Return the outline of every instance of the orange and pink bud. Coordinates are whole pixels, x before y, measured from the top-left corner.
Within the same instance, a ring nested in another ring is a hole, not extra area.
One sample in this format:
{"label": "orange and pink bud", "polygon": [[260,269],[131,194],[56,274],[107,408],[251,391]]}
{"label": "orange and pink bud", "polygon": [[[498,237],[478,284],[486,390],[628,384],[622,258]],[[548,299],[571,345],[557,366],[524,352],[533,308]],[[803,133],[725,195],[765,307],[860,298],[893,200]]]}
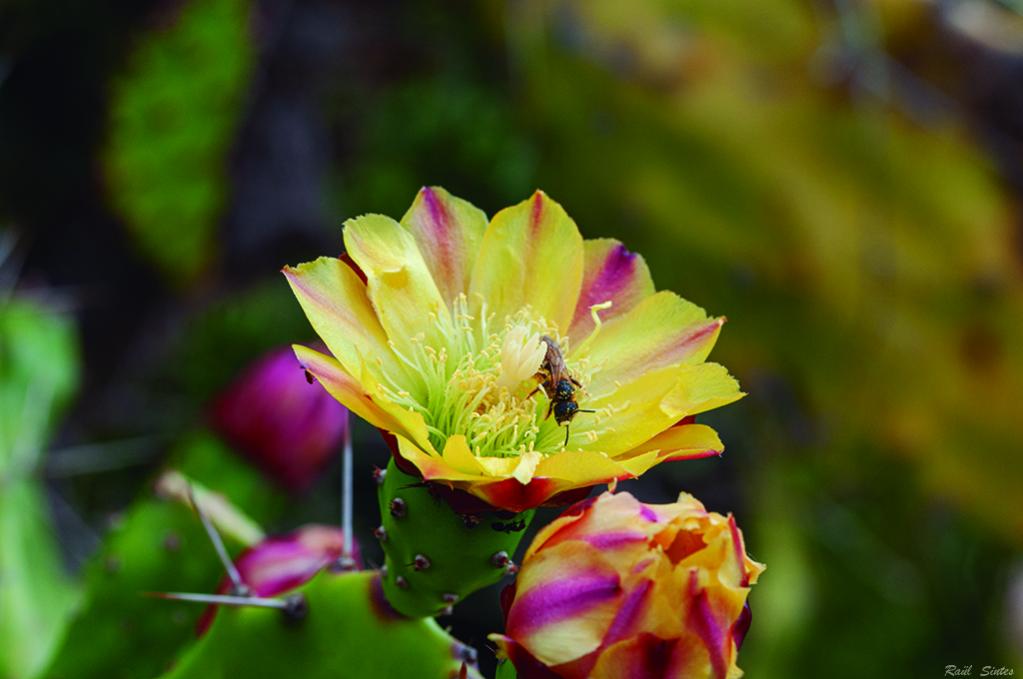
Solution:
{"label": "orange and pink bud", "polygon": [[523,679],[534,677],[596,678],[625,677],[639,679],[670,677],[690,679],[733,679],[742,675],[736,664],[737,651],[749,626],[748,593],[764,567],[746,556],[742,536],[733,518],[706,511],[700,502],[685,493],[669,505],[646,505],[627,493],[606,493],[576,505],[540,532],[526,553],[517,581],[504,595],[506,634],[492,637]]}

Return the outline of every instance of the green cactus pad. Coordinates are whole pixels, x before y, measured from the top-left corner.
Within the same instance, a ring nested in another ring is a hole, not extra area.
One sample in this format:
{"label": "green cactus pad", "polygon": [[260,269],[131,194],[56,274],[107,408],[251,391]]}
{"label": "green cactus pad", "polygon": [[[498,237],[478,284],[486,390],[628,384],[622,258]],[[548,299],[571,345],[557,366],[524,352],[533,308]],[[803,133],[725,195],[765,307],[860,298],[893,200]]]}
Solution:
{"label": "green cactus pad", "polygon": [[500,553],[511,559],[533,517],[533,510],[514,515],[494,512],[471,516],[457,514],[446,501],[437,497],[422,479],[402,473],[391,460],[378,490],[382,524],[377,536],[385,553],[386,574],[383,585],[387,598],[396,609],[410,617],[435,616],[479,589],[497,583],[509,570],[510,562],[503,564]]}
{"label": "green cactus pad", "polygon": [[0,547],[0,678],[17,679],[34,676],[56,646],[78,594],[66,572],[39,470],[45,455],[50,435],[78,381],[79,363],[72,319],[27,300],[6,299],[0,283]]}
{"label": "green cactus pad", "polygon": [[[140,679],[152,677],[165,670],[181,648],[194,639],[196,624],[203,608],[190,603],[154,600],[141,595],[148,591],[212,591],[223,577],[223,569],[199,521],[192,510],[181,502],[148,497],[138,500],[105,539],[105,544],[86,570],[84,600],[67,629],[49,667],[39,675],[39,679]],[[247,545],[235,531],[225,530],[224,522],[217,522],[227,546],[233,555]]]}
{"label": "green cactus pad", "polygon": [[171,3],[174,11],[163,12],[164,25],[139,37],[123,71],[111,84],[109,131],[103,155],[103,167],[112,206],[119,212],[139,249],[177,284],[194,283],[212,258],[216,243],[216,228],[227,194],[227,156],[242,116],[256,51],[251,29],[249,0],[207,0]]}
{"label": "green cactus pad", "polygon": [[300,620],[289,619],[279,610],[249,607],[221,609],[208,633],[195,644],[162,679],[217,679],[231,677],[301,677],[305,679],[325,679],[339,677],[420,677],[424,679],[458,677],[464,661],[467,665],[467,677],[481,677],[474,668],[475,651],[447,634],[431,619],[406,619],[391,609],[383,598],[377,571],[341,574],[323,573],[293,593],[300,593],[306,600],[305,617]]}

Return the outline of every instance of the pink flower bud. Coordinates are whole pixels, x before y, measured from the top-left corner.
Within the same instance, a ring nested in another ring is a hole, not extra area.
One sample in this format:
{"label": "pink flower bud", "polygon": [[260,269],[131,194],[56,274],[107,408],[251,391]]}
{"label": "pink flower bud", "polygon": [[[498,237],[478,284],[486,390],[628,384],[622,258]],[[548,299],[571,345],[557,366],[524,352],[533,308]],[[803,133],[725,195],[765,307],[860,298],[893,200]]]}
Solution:
{"label": "pink flower bud", "polygon": [[[235,564],[242,581],[249,589],[252,596],[268,598],[285,594],[310,580],[324,569],[338,562],[343,550],[343,533],[339,528],[319,525],[308,525],[286,535],[271,537],[246,550],[236,559]],[[212,622],[216,612],[216,606],[210,606],[199,621],[197,632],[202,635]],[[231,593],[232,582],[225,577],[221,582],[217,591],[222,594]],[[357,568],[363,568],[358,543],[353,543],[353,559]]]}
{"label": "pink flower bud", "polygon": [[212,411],[213,426],[229,443],[238,449],[276,481],[297,492],[308,486],[339,448],[347,423],[347,410],[333,399],[318,383],[308,381],[290,346],[271,351],[251,366],[216,399]]}
{"label": "pink flower bud", "polygon": [[746,556],[742,536],[732,517],[707,512],[699,501],[685,493],[669,505],[646,505],[627,493],[607,493],[575,505],[539,533],[528,550],[515,584],[502,597],[506,615],[506,634],[491,637],[515,666],[520,679],[541,677],[654,679],[664,677],[692,679],[724,679],[742,675],[736,665],[737,648],[749,625],[747,595],[764,567]]}

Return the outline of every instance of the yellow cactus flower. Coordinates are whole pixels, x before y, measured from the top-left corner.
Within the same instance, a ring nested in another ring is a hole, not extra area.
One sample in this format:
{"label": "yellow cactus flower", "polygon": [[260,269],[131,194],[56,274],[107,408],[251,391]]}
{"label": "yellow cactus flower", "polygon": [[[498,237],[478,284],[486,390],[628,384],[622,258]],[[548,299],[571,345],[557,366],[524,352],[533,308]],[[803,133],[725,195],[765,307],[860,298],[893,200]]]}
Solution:
{"label": "yellow cactus flower", "polygon": [[538,533],[526,554],[515,583],[501,594],[506,616],[505,634],[490,635],[503,656],[515,665],[519,679],[562,677],[569,679],[734,679],[743,675],[735,660],[751,618],[745,599],[765,567],[746,556],[742,535],[733,518],[707,512],[699,501],[683,492],[674,504],[647,505],[627,493],[606,493],[574,506]]}
{"label": "yellow cactus flower", "polygon": [[[638,476],[659,462],[720,454],[724,447],[711,427],[691,423],[691,416],[741,398],[738,385],[721,365],[705,362],[724,322],[670,291],[655,291],[644,260],[611,239],[585,240],[562,207],[539,191],[526,201],[498,212],[490,222],[479,209],[439,188],[423,188],[401,222],[375,213],[348,220],[344,229],[345,257],[324,257],[283,271],[309,320],[334,357],[296,345],[299,361],[336,399],[370,423],[395,435],[400,459],[428,480],[466,491],[496,507],[518,512],[539,505],[566,491]],[[580,411],[552,416],[547,389],[537,389],[550,343],[560,348],[568,377],[580,385],[569,390]]]}

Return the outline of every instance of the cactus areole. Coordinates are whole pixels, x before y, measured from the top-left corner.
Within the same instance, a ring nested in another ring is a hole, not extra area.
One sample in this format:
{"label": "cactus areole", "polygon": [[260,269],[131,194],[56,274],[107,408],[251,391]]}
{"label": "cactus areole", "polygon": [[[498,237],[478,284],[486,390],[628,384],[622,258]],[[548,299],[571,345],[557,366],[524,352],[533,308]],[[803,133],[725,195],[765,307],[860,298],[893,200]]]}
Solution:
{"label": "cactus areole", "polygon": [[515,514],[501,510],[460,515],[443,496],[437,486],[400,470],[392,458],[384,475],[380,475],[379,501],[382,524],[375,533],[385,553],[383,588],[385,596],[396,610],[409,617],[424,617],[448,613],[454,604],[476,591],[499,581],[505,575],[516,571],[512,557],[533,516],[533,510]]}

